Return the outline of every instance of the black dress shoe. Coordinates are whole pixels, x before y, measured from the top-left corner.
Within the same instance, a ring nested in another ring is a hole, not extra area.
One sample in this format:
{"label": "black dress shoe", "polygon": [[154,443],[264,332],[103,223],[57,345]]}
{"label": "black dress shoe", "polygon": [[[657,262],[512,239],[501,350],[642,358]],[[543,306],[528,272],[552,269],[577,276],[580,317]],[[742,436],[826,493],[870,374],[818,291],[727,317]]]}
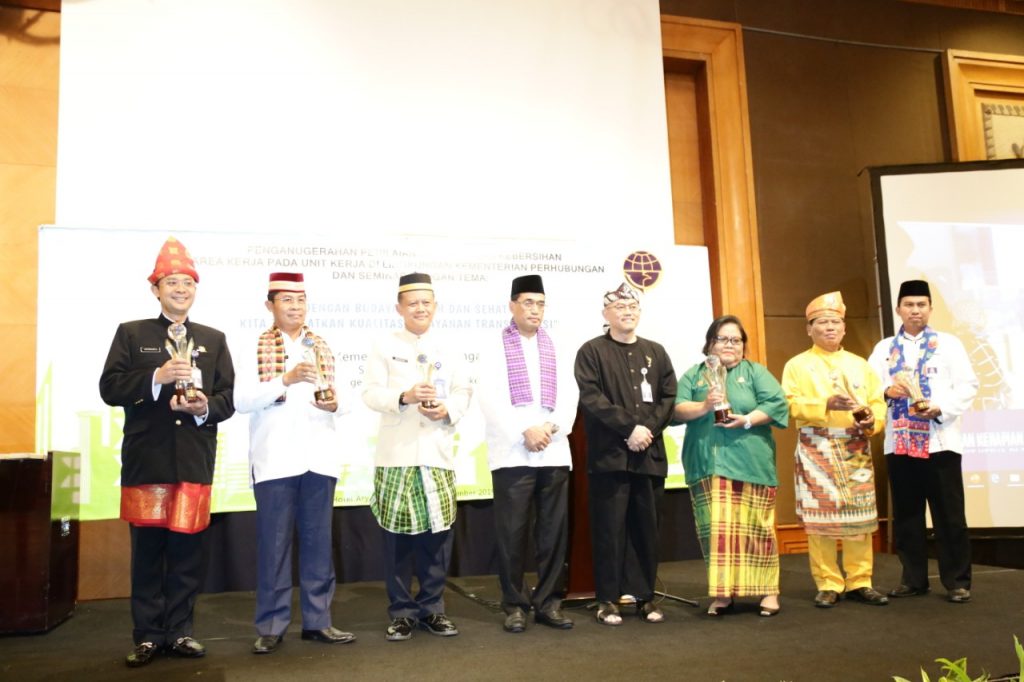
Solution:
{"label": "black dress shoe", "polygon": [[815,606],[821,608],[830,608],[835,606],[838,602],[839,598],[839,594],[837,591],[829,590],[823,590],[818,592],[814,599]]}
{"label": "black dress shoe", "polygon": [[948,601],[954,603],[966,603],[970,601],[971,594],[968,588],[955,588],[949,591],[947,598]]}
{"label": "black dress shoe", "polygon": [[512,633],[520,633],[524,631],[526,627],[526,615],[523,609],[517,607],[512,611],[506,615],[503,627],[505,631]]}
{"label": "black dress shoe", "polygon": [[400,617],[392,620],[386,631],[386,639],[389,641],[402,641],[410,639],[415,622],[412,618],[404,617]]}
{"label": "black dress shoe", "polygon": [[559,629],[571,629],[574,625],[574,621],[570,618],[564,615],[559,608],[550,608],[536,612],[535,617],[535,622]]}
{"label": "black dress shoe", "polygon": [[160,649],[152,642],[141,642],[135,646],[131,653],[126,656],[125,662],[128,667],[141,667],[148,664]]}
{"label": "black dress shoe", "polygon": [[354,634],[329,626],[329,627],[318,630],[302,630],[301,637],[304,640],[311,640],[329,644],[349,643],[356,639]]}
{"label": "black dress shoe", "polygon": [[459,634],[457,627],[448,617],[443,614],[432,614],[419,620],[419,626],[432,634],[440,636],[454,636]]}
{"label": "black dress shoe", "polygon": [[894,598],[901,598],[926,595],[931,590],[927,587],[921,588],[917,588],[904,584],[900,584],[899,586],[889,591],[887,596]]}
{"label": "black dress shoe", "polygon": [[847,592],[846,595],[849,599],[870,605],[880,606],[887,605],[889,600],[886,596],[876,590],[872,587],[862,587]]}
{"label": "black dress shoe", "polygon": [[257,654],[269,654],[275,651],[282,641],[282,636],[268,635],[262,635],[257,638],[252,648],[252,653]]}
{"label": "black dress shoe", "polygon": [[168,650],[172,653],[178,656],[188,658],[199,658],[205,656],[206,652],[205,648],[201,643],[189,636],[185,636],[177,639],[168,646]]}

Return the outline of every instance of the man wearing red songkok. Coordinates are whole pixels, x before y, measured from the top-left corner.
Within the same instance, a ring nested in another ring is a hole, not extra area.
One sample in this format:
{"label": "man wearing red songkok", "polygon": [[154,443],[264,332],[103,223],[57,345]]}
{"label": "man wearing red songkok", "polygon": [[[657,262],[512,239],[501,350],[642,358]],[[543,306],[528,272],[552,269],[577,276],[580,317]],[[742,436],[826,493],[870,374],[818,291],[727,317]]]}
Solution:
{"label": "man wearing red songkok", "polygon": [[199,276],[185,247],[171,236],[162,247],[149,280],[153,294],[161,304],[159,317],[122,323],[116,330],[99,383],[101,396],[107,404],[124,408],[125,415],[122,446],[121,518],[130,522],[132,555],[131,568],[131,603],[135,649],[125,658],[129,667],[145,666],[161,649],[182,657],[197,658],[205,655],[205,648],[192,637],[193,609],[199,591],[202,565],[201,533],[210,522],[210,490],[213,477],[218,423],[232,416],[233,366],[223,332],[190,321],[187,315],[194,301]]}

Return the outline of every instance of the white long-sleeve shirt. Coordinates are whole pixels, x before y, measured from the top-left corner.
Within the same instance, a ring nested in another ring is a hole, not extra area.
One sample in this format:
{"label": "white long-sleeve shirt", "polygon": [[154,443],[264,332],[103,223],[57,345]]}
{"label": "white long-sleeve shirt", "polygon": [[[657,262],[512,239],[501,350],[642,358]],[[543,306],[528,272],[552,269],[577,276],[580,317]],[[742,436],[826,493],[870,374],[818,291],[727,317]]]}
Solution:
{"label": "white long-sleeve shirt", "polygon": [[[961,415],[971,406],[979,384],[963,345],[954,335],[936,331],[937,343],[935,351],[924,367],[931,393],[930,402],[941,410],[940,420],[930,420],[929,452],[949,451],[962,453]],[[893,384],[889,371],[889,358],[893,337],[887,337],[876,345],[869,359],[869,363],[882,380],[883,391]],[[903,334],[901,340],[905,366],[909,368],[916,367],[919,360],[922,333],[914,337]],[[891,430],[886,428],[884,452],[888,454],[893,452],[893,440]],[[886,423],[892,424],[891,407]]]}
{"label": "white long-sleeve shirt", "polygon": [[[512,406],[508,380],[508,373],[502,337],[499,333],[494,341],[481,356],[477,387],[478,401],[486,421],[486,437],[489,466],[491,470],[512,467],[572,466],[571,454],[567,438],[577,415],[578,389],[573,373],[573,358],[556,344],[557,393],[555,410],[549,410],[541,405],[540,357],[537,337],[520,337],[533,400],[530,405]],[[527,428],[549,422],[559,427],[546,449],[536,452],[527,450],[523,433]]]}
{"label": "white long-sleeve shirt", "polygon": [[[315,386],[304,381],[285,387],[282,375],[261,383],[256,369],[253,365],[236,377],[234,396],[236,411],[249,414],[250,433],[249,456],[254,483],[301,475],[309,471],[327,476],[338,478],[342,466],[343,448],[335,428],[336,417],[344,413],[340,404],[337,413],[324,412],[313,405]],[[283,334],[285,354],[285,372],[289,371],[302,361],[305,348],[301,337],[293,341],[288,334]],[[283,403],[274,402],[283,394],[288,396]]]}

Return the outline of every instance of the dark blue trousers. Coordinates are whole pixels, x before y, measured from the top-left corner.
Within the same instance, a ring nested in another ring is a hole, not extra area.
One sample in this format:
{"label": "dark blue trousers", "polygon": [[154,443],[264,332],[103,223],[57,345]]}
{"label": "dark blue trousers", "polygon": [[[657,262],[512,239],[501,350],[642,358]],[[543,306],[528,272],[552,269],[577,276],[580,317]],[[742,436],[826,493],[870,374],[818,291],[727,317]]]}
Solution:
{"label": "dark blue trousers", "polygon": [[257,509],[258,561],[255,624],[258,635],[283,635],[291,622],[292,578],[292,548],[294,533],[298,529],[300,602],[303,629],[318,630],[331,626],[331,607],[335,586],[335,575],[332,559],[332,513],[336,478],[310,472],[301,475],[257,483],[254,487]]}
{"label": "dark blue trousers", "polygon": [[[454,533],[449,529],[439,533],[428,532],[412,535],[394,533],[384,530],[384,552],[385,584],[389,602],[388,614],[391,619],[405,617],[417,619],[444,612],[443,594],[451,557]],[[414,573],[419,583],[419,590],[414,598],[412,594],[412,580]]]}

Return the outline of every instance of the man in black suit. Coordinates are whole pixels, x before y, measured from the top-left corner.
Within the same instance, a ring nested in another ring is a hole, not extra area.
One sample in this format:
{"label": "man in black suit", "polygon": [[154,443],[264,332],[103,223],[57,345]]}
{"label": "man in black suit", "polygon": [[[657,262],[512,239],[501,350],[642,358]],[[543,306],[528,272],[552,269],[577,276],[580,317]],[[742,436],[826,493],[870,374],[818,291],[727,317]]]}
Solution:
{"label": "man in black suit", "polygon": [[[145,665],[161,650],[193,659],[206,655],[204,646],[192,638],[193,608],[200,586],[202,564],[201,533],[210,521],[210,491],[213,477],[218,423],[232,416],[234,369],[223,332],[187,320],[199,278],[184,246],[171,237],[163,246],[149,280],[152,292],[161,304],[161,316],[119,324],[98,385],[105,403],[125,408],[122,448],[121,517],[131,523],[131,601],[135,648],[125,659],[129,668]],[[181,352],[169,356],[170,334],[177,327],[185,328]]]}

